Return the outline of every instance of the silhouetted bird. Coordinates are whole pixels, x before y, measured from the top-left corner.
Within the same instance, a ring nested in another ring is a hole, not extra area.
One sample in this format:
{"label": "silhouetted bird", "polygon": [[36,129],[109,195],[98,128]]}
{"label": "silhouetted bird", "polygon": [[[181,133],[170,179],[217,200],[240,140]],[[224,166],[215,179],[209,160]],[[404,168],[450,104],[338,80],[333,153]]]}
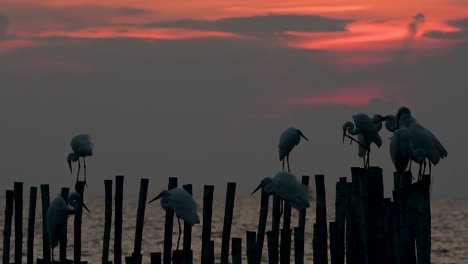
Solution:
{"label": "silhouetted bird", "polygon": [[71,162],[75,162],[78,161],[78,169],[76,183],[78,182],[81,166],[79,158],[81,157],[83,159],[84,167],[84,181],[86,185],[86,164],[85,157],[92,156],[93,154],[93,148],[94,146],[89,135],[87,134],[80,134],[72,138],[71,142],[71,146],[73,151],[68,155],[67,160],[71,174],[72,172],[72,167]]}
{"label": "silhouetted bird", "polygon": [[281,134],[278,146],[279,152],[279,160],[282,161],[282,168],[284,171],[284,165],[285,161],[284,158],[286,158],[288,168],[288,172],[290,172],[289,159],[289,157],[290,153],[295,146],[299,144],[300,140],[301,137],[308,141],[308,140],[299,129],[292,127],[291,127],[287,129]]}

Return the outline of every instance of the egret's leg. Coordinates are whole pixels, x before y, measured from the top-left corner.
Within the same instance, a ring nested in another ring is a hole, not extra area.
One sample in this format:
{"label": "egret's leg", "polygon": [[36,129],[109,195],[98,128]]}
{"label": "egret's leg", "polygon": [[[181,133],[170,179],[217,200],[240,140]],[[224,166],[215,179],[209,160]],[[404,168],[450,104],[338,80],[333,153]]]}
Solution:
{"label": "egret's leg", "polygon": [[83,157],[84,167],[84,181],[86,186],[87,186],[86,179],[86,164],[85,157]]}
{"label": "egret's leg", "polygon": [[423,172],[421,176],[421,178],[424,173],[425,175],[426,165],[426,159],[423,164]]}
{"label": "egret's leg", "polygon": [[180,222],[180,218],[177,217],[178,221],[179,228],[179,232],[177,246],[177,250],[179,250],[179,245],[181,234],[182,231]]}
{"label": "egret's leg", "polygon": [[422,164],[419,164],[419,167],[418,178],[418,180],[421,174],[422,176]]}
{"label": "egret's leg", "polygon": [[430,160],[429,162],[429,175],[432,175],[431,170],[432,164]]}
{"label": "egret's leg", "polygon": [[366,165],[366,159],[367,158],[363,157],[363,166],[365,169]]}
{"label": "egret's leg", "polygon": [[51,249],[52,253],[51,255],[52,261],[53,264],[54,260],[54,248]]}
{"label": "egret's leg", "polygon": [[78,157],[78,167],[77,176],[76,183],[78,183],[80,170],[81,168],[80,160]]}
{"label": "egret's leg", "polygon": [[288,171],[290,174],[290,170],[289,157],[289,153],[287,156],[287,161]]}
{"label": "egret's leg", "polygon": [[369,146],[367,153],[367,165],[366,163],[367,167],[365,168],[369,168],[370,153],[370,143]]}
{"label": "egret's leg", "polygon": [[412,160],[410,158],[409,165],[409,169],[407,170],[411,171]]}
{"label": "egret's leg", "polygon": [[282,164],[282,170],[284,171],[285,160],[283,157]]}
{"label": "egret's leg", "polygon": [[281,198],[280,203],[280,219],[282,215],[283,213],[284,206],[283,202],[284,202]]}

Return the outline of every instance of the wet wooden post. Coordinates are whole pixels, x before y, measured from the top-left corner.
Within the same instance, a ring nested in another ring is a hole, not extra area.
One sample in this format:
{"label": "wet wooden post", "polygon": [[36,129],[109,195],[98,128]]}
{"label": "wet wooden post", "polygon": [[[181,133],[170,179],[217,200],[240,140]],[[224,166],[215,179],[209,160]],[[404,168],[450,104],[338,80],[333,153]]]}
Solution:
{"label": "wet wooden post", "polygon": [[361,226],[360,230],[361,238],[361,245],[363,249],[363,264],[369,264],[369,248],[368,233],[369,235],[368,228],[369,223],[368,216],[368,194],[369,172],[365,169],[361,169],[359,176],[359,189],[360,205],[359,203]]}
{"label": "wet wooden post", "polygon": [[418,264],[430,264],[431,242],[431,222],[430,199],[430,175],[422,175],[422,181],[418,183],[417,200],[417,240],[417,256]]}
{"label": "wet wooden post", "polygon": [[29,209],[28,222],[27,248],[27,264],[33,264],[34,262],[34,240],[35,218],[36,207],[37,195],[37,187],[30,187]]}
{"label": "wet wooden post", "polygon": [[335,239],[336,237],[335,244],[335,253],[330,253],[331,255],[335,254],[335,263],[344,263],[345,257],[345,229],[346,211],[347,181],[346,177],[341,177],[336,184],[335,213],[335,226],[336,230]]}
{"label": "wet wooden post", "polygon": [[183,264],[184,262],[184,257],[183,250],[174,250],[173,253],[172,260],[172,264]]}
{"label": "wet wooden post", "polygon": [[[183,250],[185,253],[185,255],[189,254],[189,253],[191,250],[191,241],[192,229],[192,225],[189,224],[184,221],[183,240]],[[185,184],[187,185],[183,185],[184,190],[186,190],[191,196],[192,194],[192,185],[190,184]]]}
{"label": "wet wooden post", "polygon": [[[66,263],[67,259],[67,236],[66,234],[60,242],[59,254],[59,258],[61,263]],[[65,187],[64,186],[61,190],[61,197],[64,199],[66,204],[68,205],[69,188]],[[67,228],[68,224],[66,223],[65,222],[64,231],[65,229],[65,235],[67,232]]]}
{"label": "wet wooden post", "polygon": [[212,210],[214,187],[213,185],[204,185],[203,206],[203,211],[202,242],[202,246],[201,250],[202,254],[201,259],[201,264],[207,263],[209,260],[209,247],[211,239],[211,232]]}
{"label": "wet wooden post", "polygon": [[242,238],[239,238],[233,237],[231,241],[232,263],[233,264],[241,264],[242,262]]}
{"label": "wet wooden post", "polygon": [[229,255],[231,228],[233,216],[233,211],[235,198],[236,184],[235,182],[229,182],[227,185],[224,220],[222,237],[221,254],[221,264],[228,264],[229,260]]}
{"label": "wet wooden post", "polygon": [[161,264],[161,253],[159,252],[155,252],[150,254],[150,258],[151,264]]}
{"label": "wet wooden post", "polygon": [[15,206],[14,210],[15,226],[15,254],[14,256],[15,260],[15,264],[22,264],[22,248],[23,228],[22,224],[23,218],[23,182],[14,182],[14,202]]}
{"label": "wet wooden post", "polygon": [[385,251],[383,264],[396,264],[395,253],[395,238],[394,234],[395,230],[393,227],[392,203],[390,198],[385,198],[382,203],[383,211],[383,232],[385,240]]}
{"label": "wet wooden post", "polygon": [[304,227],[295,227],[294,230],[294,237],[295,257],[295,264],[303,264],[304,262]]}
{"label": "wet wooden post", "polygon": [[132,256],[134,264],[141,264],[141,248],[143,232],[144,220],[147,197],[148,186],[149,180],[143,177],[140,181],[140,188],[138,205],[136,222],[135,235],[134,248]]}
{"label": "wet wooden post", "polygon": [[43,257],[42,261],[46,263],[50,263],[51,259],[51,253],[50,246],[47,229],[46,220],[47,211],[50,203],[49,189],[49,185],[47,184],[42,184],[40,187],[41,191],[42,207],[42,219],[43,241]]}
{"label": "wet wooden post", "polygon": [[329,222],[329,226],[330,246],[330,254],[331,264],[336,264],[340,263],[338,248],[337,248],[339,243],[338,239],[338,230],[336,222]]}
{"label": "wet wooden post", "polygon": [[108,264],[109,250],[110,238],[112,222],[112,189],[112,180],[104,180],[105,194],[105,221],[104,226],[103,243],[102,260],[102,264]]}
{"label": "wet wooden post", "polygon": [[122,212],[123,206],[123,194],[124,176],[119,175],[115,177],[116,179],[115,200],[114,233],[114,264],[122,264],[122,230],[123,216]]}
{"label": "wet wooden post", "polygon": [[[82,224],[82,209],[80,206],[80,209],[76,212],[74,220],[74,263],[81,263],[81,238],[82,234],[81,230]],[[76,185],[76,191],[80,196],[82,200],[83,202],[84,200],[84,191],[85,183],[81,181],[78,181]]]}
{"label": "wet wooden post", "polygon": [[[273,197],[272,212],[272,230],[270,231],[276,231],[270,233],[270,236],[278,236],[275,238],[270,238],[266,237],[271,241],[268,241],[269,253],[269,258],[272,258],[274,262],[274,260],[279,260],[279,253],[278,248],[279,244],[280,226],[280,205],[281,201],[280,198],[274,195]],[[276,246],[276,250],[270,250],[270,245],[273,246],[275,245],[270,243],[277,243]],[[274,256],[270,256],[270,253],[276,255]]]}
{"label": "wet wooden post", "polygon": [[269,264],[278,264],[278,247],[279,243],[278,238],[278,234],[279,230],[277,229],[276,229],[266,232],[267,234],[268,248],[268,252]]}
{"label": "wet wooden post", "polygon": [[257,262],[256,251],[257,253],[256,246],[256,232],[250,231],[246,231],[246,247],[247,263],[250,264],[256,264]]}
{"label": "wet wooden post", "polygon": [[256,243],[256,248],[257,252],[256,255],[257,259],[257,263],[261,263],[262,255],[263,251],[264,237],[265,239],[266,226],[268,213],[269,201],[269,195],[262,190],[261,193],[261,199],[259,217],[257,236]]}
{"label": "wet wooden post", "polygon": [[328,262],[327,230],[326,205],[326,199],[324,179],[324,175],[315,175],[316,189],[316,193],[317,197],[316,202],[316,223],[314,224],[313,245],[313,253],[314,263],[319,264],[327,264]]}
{"label": "wet wooden post", "polygon": [[13,215],[14,199],[14,191],[10,190],[6,190],[6,196],[5,215],[5,219],[3,233],[3,264],[9,264],[10,258],[10,247],[11,231],[11,227]]}
{"label": "wet wooden post", "polygon": [[206,263],[209,264],[213,264],[215,263],[214,248],[214,241],[212,240],[210,240],[207,246],[207,259]]}
{"label": "wet wooden post", "polygon": [[[172,253],[172,244],[173,226],[174,212],[171,210],[166,210],[165,220],[164,239],[163,264],[169,264],[171,263]],[[175,177],[169,177],[168,190],[169,190],[173,189],[177,187],[177,178]]]}
{"label": "wet wooden post", "polygon": [[285,201],[283,201],[284,205],[283,210],[283,230],[282,228],[281,232],[280,257],[280,263],[283,264],[289,264],[290,262],[291,240],[291,231],[290,227],[291,217],[291,206]]}
{"label": "wet wooden post", "polygon": [[[305,230],[306,212],[307,209],[306,209],[299,211],[298,227],[304,228],[302,229]],[[302,182],[300,182],[308,188],[309,183],[310,179],[310,177],[306,175],[302,176]]]}
{"label": "wet wooden post", "polygon": [[369,179],[368,192],[369,197],[368,202],[368,243],[369,263],[383,263],[388,258],[385,258],[386,250],[387,246],[385,236],[384,238],[383,214],[384,204],[383,206],[384,198],[383,173],[381,167],[370,167],[368,170]]}
{"label": "wet wooden post", "polygon": [[346,241],[347,247],[346,251],[347,259],[347,263],[352,264],[363,263],[364,253],[361,238],[361,218],[360,213],[359,180],[359,176],[363,168],[356,167],[352,167],[351,170],[352,180],[351,187],[348,187],[348,192],[349,204],[346,218],[350,221],[346,221],[347,225],[347,233]]}

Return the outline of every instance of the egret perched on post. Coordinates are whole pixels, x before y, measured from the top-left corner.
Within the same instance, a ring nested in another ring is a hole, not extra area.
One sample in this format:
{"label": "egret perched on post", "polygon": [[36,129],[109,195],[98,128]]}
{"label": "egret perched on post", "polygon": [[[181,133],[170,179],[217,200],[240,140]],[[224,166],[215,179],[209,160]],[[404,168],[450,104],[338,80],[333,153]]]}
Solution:
{"label": "egret perched on post", "polygon": [[270,195],[276,195],[282,200],[286,202],[298,210],[301,210],[310,207],[309,199],[312,199],[312,194],[308,188],[304,185],[297,181],[296,177],[292,174],[284,171],[280,171],[273,177],[265,177],[251,195],[261,188],[266,193]]}
{"label": "egret perched on post", "polygon": [[[359,141],[358,148],[358,156],[362,158],[363,158],[363,163],[365,168],[366,166],[366,155],[370,147],[370,143],[362,133],[361,133],[359,134],[358,135],[358,143]],[[374,115],[372,119],[373,124],[376,128],[378,132],[381,130],[382,126],[382,117],[379,115]]]}
{"label": "egret perched on post", "polygon": [[94,146],[89,135],[87,134],[79,134],[72,138],[71,142],[71,146],[73,151],[68,155],[67,160],[71,174],[72,172],[72,167],[71,162],[75,162],[78,161],[78,169],[76,183],[78,182],[81,166],[79,158],[81,157],[83,159],[84,167],[84,181],[86,185],[86,164],[85,157],[92,156],[93,154],[93,148]]}
{"label": "egret perched on post", "polygon": [[175,214],[178,220],[179,229],[179,233],[177,245],[177,251],[179,248],[180,237],[182,231],[180,221],[180,219],[189,224],[192,225],[200,223],[199,217],[198,217],[196,209],[196,204],[191,195],[185,190],[182,188],[178,187],[170,190],[165,190],[163,191],[153,199],[148,203],[150,203],[161,198],[161,205],[163,209],[168,210],[172,210]]}
{"label": "egret perched on post", "polygon": [[52,263],[54,259],[54,249],[58,244],[59,241],[63,239],[66,235],[66,227],[68,216],[75,214],[83,207],[89,212],[89,210],[82,200],[79,194],[73,191],[67,198],[68,204],[72,206],[72,208],[69,207],[63,198],[60,196],[54,199],[49,206],[46,217],[46,225],[52,253]]}
{"label": "egret perched on post", "polygon": [[[372,143],[375,143],[379,148],[382,144],[382,140],[379,134],[378,126],[376,126],[376,120],[371,119],[368,115],[361,113],[352,116],[354,122],[347,122],[343,124],[343,143],[346,136],[347,137],[356,142],[363,148],[367,150],[367,160],[364,165],[364,168],[369,167],[370,147]],[[349,135],[357,135],[361,134],[364,138],[365,144],[363,144]]]}
{"label": "egret perched on post", "polygon": [[[425,159],[425,153],[423,149],[415,149],[412,142],[410,133],[407,128],[402,127],[394,132],[390,145],[390,153],[392,161],[396,169],[398,174],[401,175],[406,169],[410,160],[412,160],[419,164],[423,163]],[[420,165],[419,175],[418,180],[421,176],[421,167]]]}
{"label": "egret perched on post", "polygon": [[300,140],[301,137],[308,141],[308,140],[299,129],[293,127],[289,127],[291,128],[288,128],[281,134],[278,146],[279,150],[279,160],[282,161],[282,168],[284,171],[284,165],[285,161],[284,158],[286,158],[288,168],[288,172],[290,172],[289,159],[289,157],[290,153],[295,146],[299,144]]}

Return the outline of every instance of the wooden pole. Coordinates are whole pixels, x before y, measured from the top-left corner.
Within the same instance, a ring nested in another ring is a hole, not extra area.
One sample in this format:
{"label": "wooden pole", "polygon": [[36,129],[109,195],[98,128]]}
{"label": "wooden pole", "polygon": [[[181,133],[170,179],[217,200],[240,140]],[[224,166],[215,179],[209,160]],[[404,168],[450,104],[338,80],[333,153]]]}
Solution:
{"label": "wooden pole", "polygon": [[232,250],[231,248],[232,254],[232,264],[241,264],[242,262],[242,238],[239,238],[233,237],[231,243]]}
{"label": "wooden pole", "polygon": [[[335,212],[335,222],[336,234],[335,247],[336,251],[335,262],[336,263],[344,264],[345,256],[345,231],[346,209],[347,181],[346,177],[341,177],[336,184]],[[329,253],[332,255],[334,253]]]}
{"label": "wooden pole", "polygon": [[[139,202],[138,203],[136,223],[135,233],[134,250],[133,252],[134,256],[134,263],[136,264],[140,264],[138,261],[138,256],[141,255],[141,248],[143,232],[145,209],[147,197],[148,186],[149,180],[145,178],[142,178],[140,182]],[[140,260],[141,262],[141,257]]]}
{"label": "wooden pole", "polygon": [[247,246],[246,247],[247,263],[250,264],[256,264],[257,262],[256,251],[256,232],[250,231],[246,231],[246,237],[247,243],[246,241]]}
{"label": "wooden pole", "polygon": [[383,219],[384,208],[383,204],[384,200],[383,172],[380,167],[370,167],[368,170],[368,233],[368,243],[369,263],[383,263],[387,258],[385,257],[387,245],[386,240],[384,236]]}
{"label": "wooden pole", "polygon": [[393,222],[392,207],[392,203],[390,198],[385,198],[382,204],[383,210],[383,232],[385,239],[385,251],[383,264],[396,264],[395,253],[395,240],[394,242],[395,237],[394,233],[396,232],[394,228]]}
{"label": "wooden pole", "polygon": [[112,222],[112,190],[113,192],[112,185],[112,180],[104,180],[105,194],[105,221],[104,226],[103,243],[102,260],[102,264],[108,264],[109,250],[110,238]]}
{"label": "wooden pole", "polygon": [[[82,221],[82,209],[83,208],[79,207],[80,209],[76,212],[74,220],[74,263],[81,263],[81,239],[82,231],[81,233]],[[76,185],[76,191],[80,196],[82,200],[83,202],[84,200],[84,191],[85,183],[81,181],[78,181]]]}
{"label": "wooden pole", "polygon": [[183,252],[182,250],[174,250],[173,253],[172,260],[172,264],[183,264],[184,259]]}
{"label": "wooden pole", "polygon": [[214,241],[212,240],[210,240],[207,247],[207,259],[206,263],[209,264],[213,264],[215,263],[214,248]]}
{"label": "wooden pole", "polygon": [[279,243],[278,238],[278,234],[279,230],[277,229],[272,230],[265,233],[267,233],[268,246],[268,250],[269,264],[278,264],[278,247]]}
{"label": "wooden pole", "polygon": [[260,264],[261,262],[262,257],[264,240],[265,236],[267,219],[268,214],[269,200],[269,195],[262,190],[261,193],[261,200],[259,216],[258,228],[257,235],[256,244],[257,254],[256,252],[257,259],[257,263]]}
{"label": "wooden pole", "polygon": [[288,229],[282,229],[281,231],[281,235],[280,254],[280,263],[283,264],[289,264],[290,262],[291,241],[291,232],[292,232],[290,228],[286,228]]}
{"label": "wooden pole", "polygon": [[3,234],[3,264],[9,264],[10,256],[10,249],[11,227],[13,214],[14,200],[14,191],[10,190],[6,190],[6,199],[5,214],[5,218]]}
{"label": "wooden pole", "polygon": [[51,249],[49,240],[48,236],[46,220],[47,211],[50,203],[49,189],[49,185],[47,184],[43,184],[39,187],[41,188],[42,210],[42,214],[43,244],[43,261],[47,263],[50,263],[51,259]]}
{"label": "wooden pole", "polygon": [[314,263],[319,264],[327,264],[328,262],[327,230],[326,205],[326,199],[324,179],[324,175],[315,175],[316,189],[316,193],[317,197],[316,202],[316,223],[314,224],[313,247]]}
{"label": "wooden pole", "polygon": [[209,258],[209,246],[211,239],[211,232],[212,210],[213,197],[214,189],[213,185],[204,185],[203,207],[203,211],[202,242],[202,247],[201,251],[202,253],[201,260],[201,264],[207,263],[209,261],[208,256]]}
{"label": "wooden pole", "polygon": [[[172,242],[173,226],[174,212],[171,210],[166,210],[165,220],[164,239],[163,264],[169,264],[171,263],[172,253]],[[177,187],[177,178],[175,177],[169,177],[168,190],[170,190]]]}
{"label": "wooden pole", "polygon": [[339,243],[338,232],[338,228],[336,222],[330,222],[329,225],[330,245],[330,254],[331,264],[336,264],[340,263],[338,248],[337,248]]}
{"label": "wooden pole", "polygon": [[161,253],[159,252],[154,252],[156,253],[152,253],[150,254],[151,260],[150,264],[161,264]]}
{"label": "wooden pole", "polygon": [[[67,259],[67,235],[67,229],[68,225],[66,222],[64,226],[65,234],[61,241],[60,239],[59,258],[61,263],[66,263]],[[61,196],[65,201],[66,204],[68,204],[69,188],[65,187],[64,186],[61,190]]]}
{"label": "wooden pole", "polygon": [[363,264],[369,264],[369,248],[368,233],[369,235],[368,228],[369,223],[368,214],[368,189],[369,175],[368,170],[361,169],[359,176],[359,185],[360,207],[359,205],[360,210],[361,230],[360,228],[361,238],[361,244],[364,252],[363,257]]}
{"label": "wooden pole", "polygon": [[[298,228],[299,227],[303,228],[304,231],[305,229],[306,213],[306,209],[304,209],[299,212]],[[310,177],[306,175],[305,175],[303,176],[302,177],[302,184],[304,185],[308,188]]]}
{"label": "wooden pole", "polygon": [[22,225],[23,217],[23,182],[14,182],[14,196],[15,194],[14,202],[15,206],[14,210],[15,224],[15,264],[22,264],[22,251],[23,229]]}
{"label": "wooden pole", "polygon": [[[279,230],[280,228],[280,213],[281,213],[280,209],[280,205],[281,199],[277,196],[274,195],[273,197],[272,214],[272,230]],[[278,234],[279,236],[279,231]]]}
{"label": "wooden pole", "polygon": [[418,183],[417,200],[417,213],[418,211],[417,220],[417,256],[418,264],[430,264],[431,242],[431,222],[430,199],[430,175],[422,175],[422,181]]}
{"label": "wooden pole", "polygon": [[[191,245],[192,225],[189,224],[184,222],[183,239],[183,248],[184,252],[188,252],[191,251]],[[185,184],[187,185],[183,185],[183,187],[191,196],[192,194],[192,185],[190,184]]]}
{"label": "wooden pole", "polygon": [[37,193],[37,187],[30,187],[29,211],[28,220],[28,227],[27,248],[27,264],[34,264],[34,240],[35,218],[36,207]]}
{"label": "wooden pole", "polygon": [[118,175],[120,176],[116,176],[115,202],[115,214],[114,219],[115,217],[114,230],[114,260],[113,260],[115,264],[122,264],[122,229],[123,217],[122,213],[123,205],[123,196],[124,176]]}
{"label": "wooden pole", "polygon": [[229,246],[230,238],[232,221],[233,215],[233,211],[235,198],[236,182],[229,182],[227,185],[226,199],[225,208],[225,213],[224,220],[222,237],[221,254],[221,264],[228,264],[229,260],[229,252],[230,244]]}
{"label": "wooden pole", "polygon": [[295,264],[303,264],[304,262],[304,228],[302,227],[295,227],[294,230],[294,238],[295,258]]}

